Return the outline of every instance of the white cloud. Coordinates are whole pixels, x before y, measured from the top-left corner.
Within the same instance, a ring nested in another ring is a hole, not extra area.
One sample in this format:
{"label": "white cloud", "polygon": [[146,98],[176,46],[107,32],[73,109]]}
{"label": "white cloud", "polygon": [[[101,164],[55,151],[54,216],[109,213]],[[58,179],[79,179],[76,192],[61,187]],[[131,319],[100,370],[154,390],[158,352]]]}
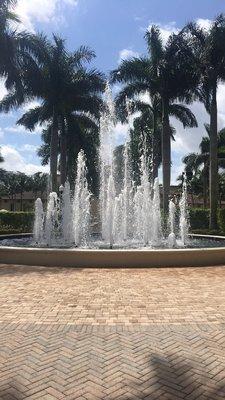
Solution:
{"label": "white cloud", "polygon": [[212,24],[212,20],[199,18],[199,19],[196,20],[197,24],[202,28],[206,30],[209,30]]}
{"label": "white cloud", "polygon": [[1,140],[4,136],[4,132],[2,128],[0,126],[0,138]]}
{"label": "white cloud", "polygon": [[128,58],[138,57],[139,55],[139,53],[134,51],[131,49],[122,49],[119,53],[119,57],[118,61],[119,63],[123,60],[130,59]]}
{"label": "white cloud", "polygon": [[4,162],[0,165],[5,169],[11,171],[20,171],[25,173],[29,175],[40,171],[43,172],[49,172],[49,167],[47,166],[42,166],[31,163],[28,163],[25,159],[14,147],[9,145],[6,145],[1,147],[1,151],[3,158],[4,156]]}
{"label": "white cloud", "polygon": [[38,148],[38,146],[29,144],[25,144],[21,146],[20,146],[18,150],[21,152],[33,153],[37,153],[36,152]]}
{"label": "white cloud", "polygon": [[40,102],[36,100],[29,102],[24,104],[22,108],[24,112],[30,111],[29,110],[37,107],[40,106]]}
{"label": "white cloud", "polygon": [[25,129],[22,125],[15,125],[13,126],[7,126],[5,129],[6,132],[16,134],[28,135],[33,134],[39,134],[41,133],[43,128],[42,127],[38,125],[34,130],[35,131],[30,131]]}
{"label": "white cloud", "polygon": [[[164,45],[165,45],[171,34],[173,33],[177,34],[179,32],[180,28],[181,27],[178,27],[175,21],[172,21],[165,24],[163,24],[159,22],[150,22],[147,28],[142,28],[140,29],[146,31],[146,29],[149,30],[151,29],[152,25],[156,25],[160,28],[162,40]],[[197,24],[202,28],[206,30],[209,30],[211,26],[212,22],[212,20],[199,18],[197,19],[196,20]]]}
{"label": "white cloud", "polygon": [[4,79],[0,79],[0,102],[7,93],[7,89],[5,87],[5,81]]}
{"label": "white cloud", "polygon": [[148,92],[146,92],[139,95],[140,102],[141,101],[147,104],[151,104],[151,102],[150,97]]}
{"label": "white cloud", "polygon": [[114,128],[113,133],[113,141],[115,144],[115,146],[119,145],[125,142],[127,135],[129,127],[129,125],[127,124],[123,124],[119,122],[119,124],[118,122]]}
{"label": "white cloud", "polygon": [[225,127],[225,84],[220,84],[218,87],[217,99],[218,107],[218,121],[219,129]]}
{"label": "white cloud", "polygon": [[[160,28],[162,40],[164,45],[165,45],[171,34],[173,33],[177,34],[179,32],[179,28],[176,26],[176,22],[175,21],[171,21],[166,24],[162,24],[158,22],[152,22],[148,25],[147,30],[150,30],[153,25],[157,25]],[[145,31],[147,29],[145,28],[140,28]]]}
{"label": "white cloud", "polygon": [[72,6],[76,6],[78,2],[77,0],[19,0],[17,5],[15,11],[19,17],[22,23],[22,27],[32,32],[36,31],[35,30],[34,25],[36,23],[47,23],[58,22],[62,17],[62,6],[65,5]]}
{"label": "white cloud", "polygon": [[76,6],[78,4],[78,0],[64,0],[64,3],[72,6]]}

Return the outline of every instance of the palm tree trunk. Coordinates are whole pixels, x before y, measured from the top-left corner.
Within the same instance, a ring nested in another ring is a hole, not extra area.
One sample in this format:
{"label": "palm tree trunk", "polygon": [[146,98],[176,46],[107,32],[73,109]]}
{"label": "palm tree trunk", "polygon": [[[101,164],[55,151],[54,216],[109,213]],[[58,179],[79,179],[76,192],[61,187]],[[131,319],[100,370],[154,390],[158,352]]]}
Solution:
{"label": "palm tree trunk", "polygon": [[65,126],[65,122],[63,116],[61,119],[61,132],[60,151],[60,166],[61,180],[61,184],[64,185],[66,181],[67,175],[67,140]]}
{"label": "palm tree trunk", "polygon": [[153,164],[152,168],[153,182],[158,176],[158,146],[157,127],[157,113],[155,109],[153,111],[153,123],[152,142],[152,156]]}
{"label": "palm tree trunk", "polygon": [[210,199],[210,229],[217,229],[217,217],[218,195],[218,144],[217,121],[217,82],[215,82],[213,87],[212,94],[212,98],[210,114],[210,172],[209,177]]}
{"label": "palm tree trunk", "polygon": [[169,200],[170,187],[171,171],[171,151],[170,130],[169,119],[168,106],[168,102],[165,98],[162,101],[162,113],[163,111],[162,118],[162,163],[163,185],[163,209],[165,216],[168,212]]}
{"label": "palm tree trunk", "polygon": [[51,133],[51,137],[50,156],[50,164],[51,184],[51,191],[56,192],[57,190],[57,178],[58,150],[58,123],[55,111],[53,111],[53,124]]}
{"label": "palm tree trunk", "polygon": [[206,166],[204,164],[203,171],[203,205],[204,209],[207,208],[207,183],[208,179],[207,178],[207,174],[208,170]]}
{"label": "palm tree trunk", "polygon": [[21,191],[20,198],[20,211],[23,211],[23,194]]}

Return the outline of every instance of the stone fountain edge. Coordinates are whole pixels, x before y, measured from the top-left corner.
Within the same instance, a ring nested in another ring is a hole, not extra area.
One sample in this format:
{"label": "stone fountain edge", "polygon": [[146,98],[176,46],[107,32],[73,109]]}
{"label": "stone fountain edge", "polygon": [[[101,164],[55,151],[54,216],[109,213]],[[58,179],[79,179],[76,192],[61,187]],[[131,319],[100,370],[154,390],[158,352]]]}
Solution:
{"label": "stone fountain edge", "polygon": [[[0,264],[7,264],[25,265],[36,266],[59,267],[92,268],[119,268],[174,267],[189,267],[206,266],[225,265],[225,247],[184,249],[91,249],[75,249],[39,248],[33,248],[2,246],[0,249]],[[191,237],[200,238],[207,238],[215,240],[225,240],[225,237],[221,236],[195,235],[190,235]],[[15,237],[24,237],[24,233]],[[12,238],[12,235],[8,235],[7,238]],[[1,235],[0,239],[4,239]]]}

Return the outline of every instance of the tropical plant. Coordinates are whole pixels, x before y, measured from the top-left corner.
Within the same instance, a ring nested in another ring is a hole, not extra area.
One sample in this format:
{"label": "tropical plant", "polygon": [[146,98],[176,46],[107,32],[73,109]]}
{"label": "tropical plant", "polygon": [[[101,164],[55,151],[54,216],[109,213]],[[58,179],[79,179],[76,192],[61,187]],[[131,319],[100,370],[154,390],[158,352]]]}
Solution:
{"label": "tropical plant", "polygon": [[[93,123],[91,127],[89,123],[82,122],[77,120],[76,116],[71,115],[67,120],[67,136],[66,147],[67,169],[67,177],[72,188],[74,186],[76,167],[76,162],[79,151],[83,149],[86,155],[87,169],[87,175],[89,186],[93,193],[97,194],[98,190],[98,157],[99,135],[99,127]],[[50,155],[51,126],[50,126],[42,131],[42,139],[43,143],[38,150],[38,154],[42,161],[42,165],[46,165],[49,163]],[[60,144],[58,147],[58,154],[60,154]],[[60,170],[61,168],[61,158],[60,160]]]}
{"label": "tropical plant", "polygon": [[15,191],[17,192],[15,193],[20,195],[20,211],[23,211],[23,198],[24,192],[29,192],[27,191],[31,190],[32,185],[30,176],[28,176],[24,173],[20,172],[17,172],[15,175],[16,184],[16,188]]}
{"label": "tropical plant", "polygon": [[30,178],[30,189],[34,194],[34,198],[36,199],[38,195],[39,195],[42,200],[43,198],[44,193],[46,193],[48,188],[48,175],[47,173],[37,172],[38,173],[34,173]]}
{"label": "tropical plant", "polygon": [[41,56],[41,52],[35,35],[29,33],[21,30],[20,21],[18,17],[13,10],[18,0],[0,0],[0,55],[1,53],[0,62],[0,75],[5,81],[5,85],[7,89],[12,91],[12,93],[17,92],[17,96],[22,102],[23,95],[22,72],[27,65],[32,63],[34,57],[37,61]]}
{"label": "tropical plant", "polygon": [[[190,191],[196,192],[195,188],[198,187],[198,191],[199,189],[199,183],[202,187],[202,189],[204,208],[208,207],[207,206],[208,189],[209,179],[210,157],[210,137],[209,139],[210,131],[210,127],[206,124],[205,126],[208,136],[203,137],[199,146],[200,152],[198,153],[191,153],[183,158],[183,162],[185,165],[185,173],[187,177],[187,181],[190,187]],[[219,131],[218,135],[217,144],[217,152],[218,164],[219,168],[224,169],[225,167],[225,127]],[[196,182],[198,182],[198,184],[196,187]]]}
{"label": "tropical plant", "polygon": [[188,38],[197,62],[201,71],[201,84],[197,93],[199,98],[204,104],[207,111],[210,115],[210,168],[209,181],[210,203],[210,229],[216,229],[217,225],[218,188],[218,166],[217,143],[218,139],[217,130],[217,88],[220,81],[225,79],[225,17],[221,13],[212,24],[209,30],[205,30],[195,23],[189,23],[183,32],[188,32]]}
{"label": "tropical plant", "polygon": [[8,197],[12,202],[13,207],[15,210],[15,200],[17,192],[18,187],[17,186],[17,177],[15,172],[9,171],[1,170],[0,179],[1,189],[4,195]]}
{"label": "tropical plant", "polygon": [[[132,163],[134,175],[139,176],[139,169],[138,165],[140,160],[140,156],[144,151],[149,161],[149,169],[150,179],[154,181],[155,178],[158,177],[158,171],[162,161],[162,151],[161,138],[162,126],[160,117],[161,113],[161,108],[159,102],[153,113],[151,105],[145,101],[135,100],[130,103],[130,110],[134,113],[139,113],[139,116],[136,117],[133,122],[133,128],[130,129],[131,164]],[[176,114],[177,105],[173,104],[170,108],[171,115]],[[172,140],[174,140],[175,130],[170,124],[170,135]],[[179,112],[179,119],[185,121],[186,117],[186,113]],[[157,111],[158,120],[155,119],[154,115]]]}
{"label": "tropical plant", "polygon": [[104,88],[104,79],[102,74],[96,70],[87,70],[84,65],[85,62],[89,62],[94,56],[94,52],[82,45],[76,52],[71,53],[66,50],[64,40],[54,35],[52,44],[42,35],[35,39],[41,48],[42,58],[42,62],[29,62],[28,67],[24,69],[22,77],[23,83],[23,99],[18,98],[16,93],[11,93],[3,99],[0,105],[0,110],[7,111],[12,107],[21,105],[26,100],[30,100],[36,98],[41,101],[40,106],[34,108],[25,113],[17,123],[23,125],[28,129],[33,130],[38,123],[41,124],[47,123],[49,129],[51,126],[50,149],[50,170],[52,182],[52,190],[57,190],[58,147],[60,146],[61,162],[61,183],[65,183],[67,172],[67,159],[66,154],[68,134],[69,118],[75,118],[78,123],[89,125],[89,127],[97,126],[100,113],[100,109],[103,103],[100,96],[101,92]]}
{"label": "tropical plant", "polygon": [[192,127],[197,126],[196,118],[190,110],[182,104],[175,103],[175,101],[192,101],[191,93],[198,83],[199,76],[194,64],[194,58],[189,45],[182,34],[175,35],[171,35],[166,45],[163,45],[159,27],[153,26],[145,35],[148,48],[148,57],[138,57],[128,60],[124,60],[118,68],[112,72],[112,82],[120,82],[125,85],[120,92],[116,99],[117,105],[122,104],[124,109],[127,98],[136,98],[141,94],[148,93],[150,97],[154,124],[153,131],[154,138],[156,137],[157,119],[157,104],[160,104],[160,118],[162,126],[162,137],[161,135],[162,147],[163,181],[163,208],[166,213],[168,210],[168,205],[170,186],[171,152],[171,134],[169,118],[171,114],[183,122],[184,127]]}

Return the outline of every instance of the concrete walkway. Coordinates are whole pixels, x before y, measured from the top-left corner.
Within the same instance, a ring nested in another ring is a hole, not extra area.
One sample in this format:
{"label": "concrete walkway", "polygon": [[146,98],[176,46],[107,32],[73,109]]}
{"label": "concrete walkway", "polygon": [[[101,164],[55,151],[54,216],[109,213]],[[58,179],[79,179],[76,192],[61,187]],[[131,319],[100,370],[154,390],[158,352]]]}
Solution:
{"label": "concrete walkway", "polygon": [[202,268],[134,269],[69,269],[14,266],[1,265],[0,270],[0,400],[41,399],[47,400],[58,399],[111,399],[131,400],[142,399],[205,399],[225,399],[225,267]]}

